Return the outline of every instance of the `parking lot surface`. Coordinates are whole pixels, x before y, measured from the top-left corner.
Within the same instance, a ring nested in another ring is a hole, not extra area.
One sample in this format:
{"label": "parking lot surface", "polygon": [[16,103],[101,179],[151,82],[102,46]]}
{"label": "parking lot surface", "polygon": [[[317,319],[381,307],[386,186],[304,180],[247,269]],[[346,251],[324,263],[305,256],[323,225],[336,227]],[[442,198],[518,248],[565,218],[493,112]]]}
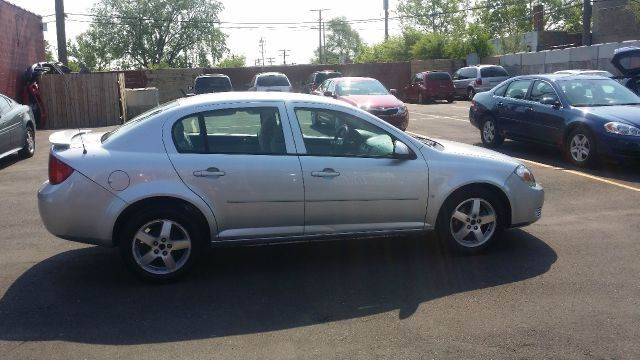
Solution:
{"label": "parking lot surface", "polygon": [[[507,231],[502,240],[483,255],[469,257],[444,254],[431,237],[392,238],[216,249],[193,274],[180,283],[162,286],[145,285],[129,275],[115,250],[76,244],[55,238],[46,232],[38,216],[35,192],[47,176],[48,131],[38,132],[36,156],[29,160],[0,159],[0,350],[2,359],[45,358],[49,359],[104,358],[174,359],[211,358],[272,359],[329,358],[367,359],[376,358],[640,358],[640,168],[636,165],[604,165],[596,170],[574,169],[562,160],[558,149],[507,141],[499,151],[524,160],[545,188],[546,200],[542,219],[529,227]],[[479,145],[479,132],[467,121],[468,102],[459,101],[452,104],[410,105],[410,132]]]}

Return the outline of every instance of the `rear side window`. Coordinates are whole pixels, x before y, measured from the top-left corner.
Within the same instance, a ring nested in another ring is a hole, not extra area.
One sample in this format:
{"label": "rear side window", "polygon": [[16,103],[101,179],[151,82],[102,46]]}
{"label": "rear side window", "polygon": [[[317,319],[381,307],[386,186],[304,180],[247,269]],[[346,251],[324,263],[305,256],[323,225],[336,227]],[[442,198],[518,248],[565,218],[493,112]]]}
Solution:
{"label": "rear side window", "polygon": [[491,67],[485,67],[480,70],[482,79],[483,78],[494,77],[508,77],[508,74],[505,69],[499,66],[493,66]]}
{"label": "rear side window", "polygon": [[445,72],[433,72],[427,74],[427,80],[451,80],[451,78],[449,74]]}
{"label": "rear side window", "polygon": [[525,99],[528,90],[533,80],[517,80],[512,82],[506,90],[505,97],[517,99]]}
{"label": "rear side window", "polygon": [[235,154],[279,155],[286,152],[281,120],[278,108],[274,107],[258,107],[254,108],[245,108],[218,110],[191,115],[180,120],[175,123],[172,130],[172,137],[177,150],[181,153]]}
{"label": "rear side window", "polygon": [[494,95],[502,97],[505,95],[505,92],[509,84],[510,83],[506,83],[506,84],[499,85],[494,91]]}
{"label": "rear side window", "polygon": [[289,80],[288,80],[286,76],[282,75],[264,75],[266,76],[262,76],[258,77],[256,86],[290,86]]}
{"label": "rear side window", "polygon": [[9,100],[3,96],[0,96],[0,115],[7,113],[11,108],[11,104]]}

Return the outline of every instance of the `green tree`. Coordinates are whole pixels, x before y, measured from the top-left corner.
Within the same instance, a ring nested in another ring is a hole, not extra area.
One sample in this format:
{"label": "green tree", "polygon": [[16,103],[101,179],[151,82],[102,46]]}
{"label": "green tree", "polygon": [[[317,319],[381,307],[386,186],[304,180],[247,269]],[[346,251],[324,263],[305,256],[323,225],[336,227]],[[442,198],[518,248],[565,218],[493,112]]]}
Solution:
{"label": "green tree", "polygon": [[219,12],[224,8],[218,0],[99,0],[92,10],[94,20],[89,29],[76,40],[78,60],[86,64],[95,64],[95,68],[108,67],[134,67],[143,68],[172,67],[183,67],[204,63],[206,58],[208,63],[217,62],[227,50],[225,44],[226,36],[216,27]]}
{"label": "green tree", "polygon": [[437,33],[427,33],[422,36],[414,45],[411,49],[411,52],[413,59],[441,59],[447,57],[447,40],[444,35]]}
{"label": "green tree", "polygon": [[401,0],[397,9],[402,18],[402,22],[406,25],[414,25],[425,31],[432,33],[450,34],[460,32],[464,27],[467,14],[462,10],[467,1],[465,0]]}
{"label": "green tree", "polygon": [[246,65],[246,57],[243,55],[239,55],[231,54],[223,59],[219,62],[218,67],[222,68],[226,68],[243,67]]}
{"label": "green tree", "polygon": [[405,28],[400,36],[390,36],[388,40],[370,46],[364,45],[359,55],[356,57],[355,62],[361,63],[372,62],[385,62],[408,61],[412,59],[411,49],[415,44],[424,34],[413,28]]}
{"label": "green tree", "polygon": [[88,69],[92,71],[101,71],[109,69],[110,65],[113,61],[113,57],[109,51],[109,47],[107,43],[100,38],[100,31],[97,29],[91,29],[75,37],[75,41],[69,41],[67,47],[70,58],[77,64],[82,64]]}
{"label": "green tree", "polygon": [[360,36],[356,30],[354,30],[344,17],[339,17],[331,20],[326,23],[326,43],[324,49],[324,58],[320,60],[317,49],[312,63],[320,63],[321,61],[328,64],[335,64],[348,62],[352,62],[359,54],[363,48],[363,43]]}

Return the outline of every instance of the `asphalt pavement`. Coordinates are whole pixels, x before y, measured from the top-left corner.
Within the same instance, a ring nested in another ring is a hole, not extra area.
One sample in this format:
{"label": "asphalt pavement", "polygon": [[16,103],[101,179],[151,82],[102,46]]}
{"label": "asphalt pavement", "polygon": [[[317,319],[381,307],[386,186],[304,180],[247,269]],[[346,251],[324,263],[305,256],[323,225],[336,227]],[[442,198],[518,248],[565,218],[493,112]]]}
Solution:
{"label": "asphalt pavement", "polygon": [[[640,175],[638,166],[606,164],[597,170],[574,169],[563,161],[557,149],[507,141],[500,151],[524,160],[545,188],[546,200],[542,219],[531,226],[510,231],[487,253],[473,257],[445,255],[431,237],[391,238],[216,249],[193,274],[180,283],[161,286],[145,285],[129,275],[116,251],[63,241],[47,233],[40,221],[36,201],[36,190],[47,177],[48,131],[38,132],[36,157],[26,160],[0,159],[0,359],[102,359],[125,358],[148,359],[319,359],[542,358],[601,358],[632,359],[640,357]],[[479,145],[479,132],[467,121],[468,103],[460,101],[450,104],[409,105],[411,119],[408,132]]]}

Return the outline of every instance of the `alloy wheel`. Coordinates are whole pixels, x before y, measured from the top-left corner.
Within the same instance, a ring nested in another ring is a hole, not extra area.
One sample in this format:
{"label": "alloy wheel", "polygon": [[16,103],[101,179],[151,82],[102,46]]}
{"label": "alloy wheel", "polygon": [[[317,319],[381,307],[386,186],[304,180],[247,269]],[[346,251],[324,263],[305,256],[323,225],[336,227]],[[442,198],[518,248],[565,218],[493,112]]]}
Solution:
{"label": "alloy wheel", "polygon": [[485,200],[480,198],[471,198],[460,203],[455,209],[450,219],[450,230],[453,237],[457,243],[465,247],[471,248],[480,246],[490,240],[494,234],[497,226],[497,217],[496,212],[491,204]]}
{"label": "alloy wheel", "polygon": [[570,146],[570,153],[573,159],[574,160],[580,163],[585,162],[589,157],[590,153],[591,145],[588,138],[583,134],[578,133],[574,136],[571,141]]}
{"label": "alloy wheel", "polygon": [[191,254],[192,243],[188,233],[181,225],[173,221],[164,219],[158,219],[150,222],[144,225],[135,233],[132,248],[133,257],[138,265],[147,272],[160,275],[170,274],[178,270],[185,265]]}
{"label": "alloy wheel", "polygon": [[483,136],[485,140],[487,143],[491,143],[493,140],[495,136],[495,126],[492,120],[486,120],[483,126]]}

